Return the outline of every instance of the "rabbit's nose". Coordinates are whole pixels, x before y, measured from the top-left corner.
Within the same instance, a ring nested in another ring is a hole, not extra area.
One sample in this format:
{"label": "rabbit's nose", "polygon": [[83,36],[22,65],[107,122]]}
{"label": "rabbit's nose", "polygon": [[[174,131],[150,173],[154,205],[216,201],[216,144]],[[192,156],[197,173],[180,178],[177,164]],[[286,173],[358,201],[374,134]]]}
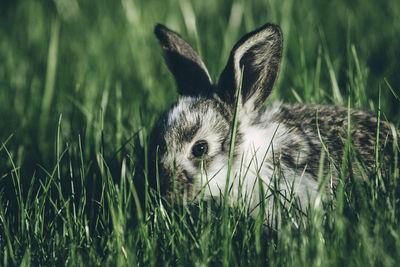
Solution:
{"label": "rabbit's nose", "polygon": [[162,176],[159,176],[160,188],[160,192],[168,201],[174,200],[174,202],[180,202],[186,199],[191,199],[193,195],[193,180],[190,176],[188,172],[183,169],[179,167],[173,169],[166,167],[168,168],[163,168]]}

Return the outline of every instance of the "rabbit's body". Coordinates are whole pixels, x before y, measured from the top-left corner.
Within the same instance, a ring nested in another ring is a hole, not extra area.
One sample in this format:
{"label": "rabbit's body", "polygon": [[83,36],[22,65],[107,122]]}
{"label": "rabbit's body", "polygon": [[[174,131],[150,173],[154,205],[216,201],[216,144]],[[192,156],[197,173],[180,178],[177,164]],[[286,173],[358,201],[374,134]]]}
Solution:
{"label": "rabbit's body", "polygon": [[[377,119],[368,113],[336,106],[308,105],[297,104],[291,105],[277,103],[267,107],[262,106],[272,90],[278,73],[282,46],[282,38],[279,27],[268,24],[245,36],[235,45],[230,58],[217,84],[213,84],[203,63],[191,47],[177,34],[160,25],[156,27],[156,34],[162,44],[168,65],[175,77],[180,98],[172,107],[161,116],[150,137],[150,168],[153,186],[160,189],[162,195],[167,199],[184,200],[219,198],[225,192],[229,192],[230,202],[243,198],[251,202],[251,207],[257,207],[260,201],[267,199],[267,209],[269,209],[273,194],[279,194],[282,199],[291,200],[293,196],[300,201],[301,206],[305,209],[310,201],[316,198],[322,180],[329,181],[323,186],[334,187],[339,179],[337,174],[342,162],[344,149],[347,138],[351,139],[357,152],[369,171],[373,168],[377,126]],[[379,148],[391,147],[393,138],[389,125],[383,121],[380,125]],[[229,160],[233,124],[236,108],[238,113],[233,156],[231,166]],[[352,123],[348,137],[348,121]],[[238,89],[241,85],[241,93],[239,97]]]}

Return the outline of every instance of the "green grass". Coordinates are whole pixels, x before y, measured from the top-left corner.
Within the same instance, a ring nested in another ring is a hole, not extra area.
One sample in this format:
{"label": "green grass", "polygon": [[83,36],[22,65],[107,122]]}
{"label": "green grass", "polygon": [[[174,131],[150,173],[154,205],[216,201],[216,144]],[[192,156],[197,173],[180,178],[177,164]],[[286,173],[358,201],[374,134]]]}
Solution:
{"label": "green grass", "polygon": [[[336,191],[336,200],[328,199],[319,206],[311,208],[306,216],[295,209],[286,209],[277,203],[276,207],[282,218],[280,229],[263,226],[263,215],[250,217],[245,200],[234,206],[213,209],[204,203],[197,207],[178,207],[174,209],[162,204],[136,183],[144,176],[148,167],[144,162],[147,136],[158,116],[177,98],[174,82],[163,61],[161,51],[153,34],[153,26],[159,22],[177,31],[198,50],[214,79],[218,77],[235,42],[245,33],[267,22],[281,24],[284,36],[284,54],[279,81],[268,103],[272,101],[339,104],[368,110],[394,123],[397,130],[400,122],[400,76],[399,1],[295,1],[291,0],[275,1],[154,1],[150,0],[94,1],[15,1],[5,0],[0,6],[0,265],[99,265],[211,265],[327,266],[334,265],[396,266],[400,260],[400,193],[398,155],[388,168],[381,167],[383,157],[377,153],[377,174],[364,182],[356,178],[340,184]],[[350,176],[347,164],[358,164],[351,143],[346,142],[345,164],[341,167],[342,178]],[[386,179],[382,178],[380,170],[387,171]],[[147,195],[145,204],[138,203]]]}

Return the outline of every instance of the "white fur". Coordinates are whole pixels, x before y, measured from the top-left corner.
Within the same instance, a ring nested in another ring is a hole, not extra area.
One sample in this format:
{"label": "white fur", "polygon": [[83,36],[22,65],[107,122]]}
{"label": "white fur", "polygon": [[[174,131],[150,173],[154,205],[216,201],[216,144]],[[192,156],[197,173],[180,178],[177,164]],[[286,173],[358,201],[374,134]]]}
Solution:
{"label": "white fur", "polygon": [[[294,194],[300,201],[302,207],[307,208],[309,200],[313,200],[317,194],[318,184],[316,180],[308,174],[304,174],[302,168],[297,171],[289,169],[284,169],[282,175],[277,174],[273,164],[269,164],[272,162],[273,154],[278,155],[280,150],[286,143],[301,140],[301,137],[288,129],[283,125],[276,123],[270,123],[264,128],[258,125],[251,125],[250,121],[246,115],[242,114],[241,122],[239,131],[244,134],[242,138],[244,141],[237,149],[242,153],[233,163],[233,167],[231,171],[230,182],[233,186],[229,196],[229,202],[235,202],[241,196],[247,196],[250,201],[250,208],[254,209],[263,200],[259,199],[259,179],[262,180],[265,196],[270,196],[272,193],[268,186],[273,187],[273,176],[280,177],[279,184],[281,194],[289,199],[292,192],[292,186],[294,182]],[[208,168],[197,174],[196,190],[200,190],[203,185],[206,200],[207,199],[220,197],[225,190],[227,180],[228,164],[228,158],[222,155],[216,157]],[[267,121],[279,111],[279,104],[276,104],[265,111],[264,121]],[[307,151],[299,151],[299,161],[305,158],[304,153]],[[266,205],[267,213],[271,212],[272,202]],[[213,136],[208,135],[211,141]]]}
{"label": "white fur", "polygon": [[196,98],[193,97],[181,96],[178,103],[177,104],[168,114],[168,120],[167,125],[171,126],[172,125],[177,121],[178,121],[183,114],[187,115],[190,114],[190,108],[189,108],[192,103],[195,102]]}

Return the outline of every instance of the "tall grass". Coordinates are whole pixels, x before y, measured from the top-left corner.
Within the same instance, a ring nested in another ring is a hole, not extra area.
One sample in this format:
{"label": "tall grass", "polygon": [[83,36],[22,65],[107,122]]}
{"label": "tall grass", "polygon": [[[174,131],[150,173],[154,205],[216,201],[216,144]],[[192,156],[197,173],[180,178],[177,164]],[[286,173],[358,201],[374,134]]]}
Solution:
{"label": "tall grass", "polygon": [[[382,155],[376,154],[377,175],[364,180],[348,179],[351,168],[345,165],[340,169],[343,180],[335,190],[335,199],[326,199],[305,214],[276,203],[281,217],[281,227],[264,227],[263,217],[250,217],[246,201],[217,210],[203,203],[196,207],[184,206],[172,208],[158,200],[157,194],[139,184],[150,167],[145,161],[147,136],[156,119],[177,97],[174,83],[163,61],[153,30],[155,23],[160,22],[179,32],[197,49],[209,68],[212,78],[217,78],[226,61],[232,46],[243,34],[267,22],[281,24],[284,36],[284,57],[278,84],[269,101],[340,104],[376,112],[380,119],[392,121],[397,130],[400,122],[399,88],[400,48],[398,15],[400,11],[400,1],[338,1],[330,2],[285,0],[281,1],[143,1],[139,0],[103,1],[8,1],[0,3],[0,259],[1,265],[160,265],[294,265],[298,266],[327,265],[379,265],[394,266],[400,261],[399,184],[398,145],[394,145],[394,162],[384,163]],[[362,172],[364,167],[356,158],[349,140],[346,144],[345,163],[357,165]]]}

